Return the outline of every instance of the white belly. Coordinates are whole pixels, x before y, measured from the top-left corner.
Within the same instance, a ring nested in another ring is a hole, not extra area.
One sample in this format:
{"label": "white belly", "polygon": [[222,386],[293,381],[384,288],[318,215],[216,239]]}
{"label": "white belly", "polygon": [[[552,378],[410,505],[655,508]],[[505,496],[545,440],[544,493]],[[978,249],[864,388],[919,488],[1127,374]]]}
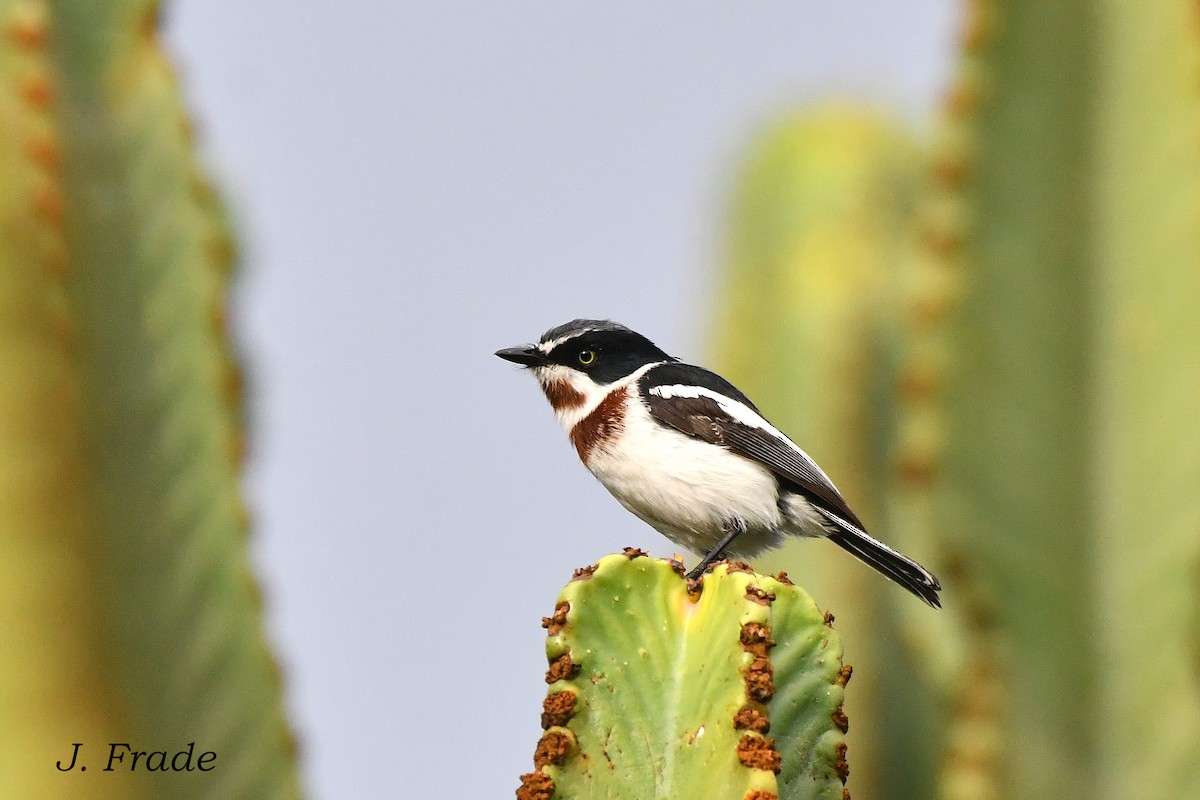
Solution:
{"label": "white belly", "polygon": [[701,554],[716,544],[724,532],[724,527],[733,517],[742,520],[747,530],[726,549],[731,556],[750,557],[781,542],[787,523],[777,504],[776,479],[761,465],[675,431],[663,428],[643,413],[627,413],[623,433],[616,441],[597,448],[588,459],[587,467],[622,505],[679,545]]}

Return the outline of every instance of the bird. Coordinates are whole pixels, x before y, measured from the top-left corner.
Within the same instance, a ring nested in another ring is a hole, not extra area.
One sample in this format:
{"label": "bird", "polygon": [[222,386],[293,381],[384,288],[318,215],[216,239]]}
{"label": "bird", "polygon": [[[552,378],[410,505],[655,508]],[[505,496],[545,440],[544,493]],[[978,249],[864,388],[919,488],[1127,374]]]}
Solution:
{"label": "bird", "polygon": [[784,543],[789,536],[826,538],[935,608],[940,608],[940,581],[923,566],[872,537],[825,472],[787,436],[769,422],[745,394],[717,373],[673,358],[640,333],[611,320],[577,319],[548,329],[537,343],[501,349],[494,355],[524,367],[536,378],[583,464],[621,505],[678,545],[704,556],[687,577],[696,580],[715,562],[723,558],[749,559]]}

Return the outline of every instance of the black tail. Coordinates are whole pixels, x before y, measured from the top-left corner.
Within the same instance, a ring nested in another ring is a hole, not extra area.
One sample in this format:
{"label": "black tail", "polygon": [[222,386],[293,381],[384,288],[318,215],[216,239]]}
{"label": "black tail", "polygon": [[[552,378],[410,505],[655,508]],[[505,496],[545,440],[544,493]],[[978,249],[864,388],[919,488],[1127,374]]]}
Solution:
{"label": "black tail", "polygon": [[942,589],[940,583],[934,575],[917,563],[873,538],[857,527],[822,509],[817,509],[834,524],[835,528],[829,533],[828,538],[865,563],[919,597],[932,607],[941,608],[938,592]]}

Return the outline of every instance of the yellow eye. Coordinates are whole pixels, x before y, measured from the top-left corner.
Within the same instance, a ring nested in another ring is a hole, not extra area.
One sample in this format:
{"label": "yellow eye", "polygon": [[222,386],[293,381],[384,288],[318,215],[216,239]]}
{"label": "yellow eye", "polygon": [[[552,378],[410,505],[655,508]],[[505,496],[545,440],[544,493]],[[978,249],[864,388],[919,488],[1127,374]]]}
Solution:
{"label": "yellow eye", "polygon": [[590,350],[583,350],[578,355],[578,360],[581,365],[590,365],[595,362],[596,358],[595,352]]}

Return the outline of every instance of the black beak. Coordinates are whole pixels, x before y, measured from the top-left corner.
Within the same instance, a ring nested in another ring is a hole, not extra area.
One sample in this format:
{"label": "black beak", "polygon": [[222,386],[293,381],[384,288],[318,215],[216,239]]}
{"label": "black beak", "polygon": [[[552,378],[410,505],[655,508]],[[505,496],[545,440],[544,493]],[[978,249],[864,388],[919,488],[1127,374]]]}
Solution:
{"label": "black beak", "polygon": [[546,356],[534,345],[526,346],[514,347],[499,350],[494,354],[503,359],[528,367],[544,366],[547,362]]}

